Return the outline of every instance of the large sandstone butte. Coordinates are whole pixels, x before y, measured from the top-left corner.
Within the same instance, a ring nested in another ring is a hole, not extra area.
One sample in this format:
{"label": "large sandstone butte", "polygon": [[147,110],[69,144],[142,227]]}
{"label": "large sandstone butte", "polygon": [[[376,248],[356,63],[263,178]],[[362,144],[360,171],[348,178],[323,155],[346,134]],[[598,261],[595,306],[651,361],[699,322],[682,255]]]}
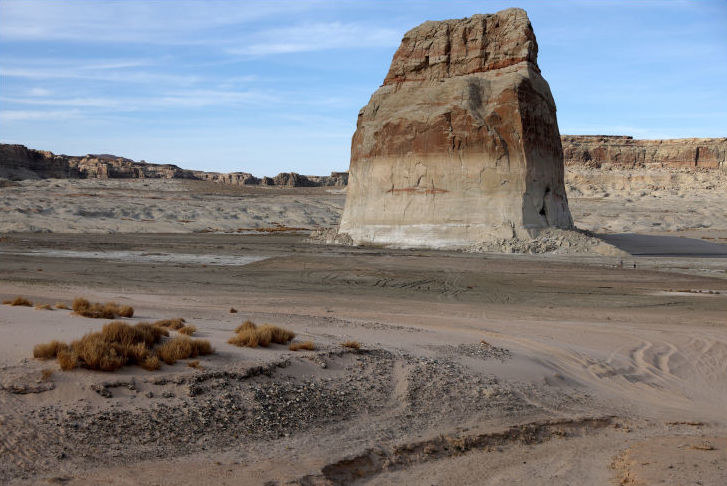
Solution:
{"label": "large sandstone butte", "polygon": [[405,34],[382,86],[373,94],[368,105],[361,110],[352,143],[348,195],[338,234],[348,234],[356,244],[368,243],[426,247],[458,247],[505,238],[532,236],[537,230],[548,227],[572,228],[564,184],[563,156],[556,116],[556,107],[548,85],[537,66],[537,42],[525,10],[509,9],[494,14],[476,15],[464,19],[426,22]]}

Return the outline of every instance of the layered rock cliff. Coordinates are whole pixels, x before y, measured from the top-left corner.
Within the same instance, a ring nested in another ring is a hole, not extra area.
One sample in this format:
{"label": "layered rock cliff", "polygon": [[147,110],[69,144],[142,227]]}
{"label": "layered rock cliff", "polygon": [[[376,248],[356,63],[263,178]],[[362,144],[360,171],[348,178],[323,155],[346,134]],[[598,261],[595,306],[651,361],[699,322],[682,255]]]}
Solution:
{"label": "layered rock cliff", "polygon": [[149,178],[202,180],[233,185],[257,185],[299,187],[320,186],[346,186],[349,175],[345,172],[332,172],[330,176],[307,176],[294,173],[281,173],[274,177],[257,178],[251,174],[243,172],[223,173],[187,170],[171,164],[155,164],[136,161],[108,154],[77,156],[57,155],[50,152],[30,149],[22,145],[0,144],[0,177],[13,180],[59,178]]}
{"label": "layered rock cliff", "polygon": [[522,9],[510,9],[489,15],[476,15],[466,19],[426,22],[406,33],[394,57],[384,83],[360,112],[352,143],[348,194],[339,232],[350,236],[354,243],[373,243],[430,247],[461,247],[488,240],[531,235],[534,231],[551,226],[569,229],[572,225],[563,180],[563,157],[552,94],[537,65],[537,44],[528,16]]}
{"label": "layered rock cliff", "polygon": [[612,136],[596,135],[586,136],[562,135],[565,166],[586,166],[596,168],[607,166],[623,168],[674,168],[727,169],[727,138],[699,138],[652,140],[636,140],[629,136]]}

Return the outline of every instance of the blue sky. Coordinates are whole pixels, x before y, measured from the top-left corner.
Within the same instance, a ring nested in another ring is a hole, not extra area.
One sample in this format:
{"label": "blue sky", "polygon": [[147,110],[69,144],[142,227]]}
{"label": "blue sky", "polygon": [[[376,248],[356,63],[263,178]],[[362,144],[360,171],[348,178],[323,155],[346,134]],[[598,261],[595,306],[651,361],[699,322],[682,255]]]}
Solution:
{"label": "blue sky", "polygon": [[629,134],[638,138],[727,137],[727,1],[405,1],[292,1],[288,2],[182,1],[0,1],[0,141],[68,154],[107,153],[201,170],[246,171],[259,175],[273,175],[284,170],[317,175],[348,168],[350,144],[358,111],[382,82],[403,33],[424,21],[491,13],[514,5],[527,9],[540,46],[539,65],[555,96],[561,134]]}

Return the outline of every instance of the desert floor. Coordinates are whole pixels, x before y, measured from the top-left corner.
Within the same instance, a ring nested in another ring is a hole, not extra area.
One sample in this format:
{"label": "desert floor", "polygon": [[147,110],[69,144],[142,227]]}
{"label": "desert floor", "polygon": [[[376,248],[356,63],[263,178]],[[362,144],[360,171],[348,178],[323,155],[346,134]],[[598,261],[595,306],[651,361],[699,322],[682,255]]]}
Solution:
{"label": "desert floor", "polygon": [[[336,225],[345,201],[345,190],[334,188],[257,188],[175,180],[58,180],[0,184],[0,299],[25,296],[37,304],[70,303],[75,296],[133,305],[137,312],[129,323],[182,316],[199,329],[197,336],[211,341],[218,352],[200,359],[200,370],[181,362],[150,373],[134,366],[112,373],[60,370],[55,362],[32,359],[32,346],[55,339],[70,341],[100,328],[109,320],[81,318],[67,311],[0,305],[0,483],[138,484],[727,484],[727,174],[658,170],[568,169],[565,177],[575,223],[634,256],[517,255],[327,246],[306,242],[307,229]],[[286,327],[316,344],[316,350],[292,352],[282,345],[252,349],[228,345],[233,329],[246,319]],[[359,352],[340,346],[347,339],[361,342]]]}
{"label": "desert floor", "polygon": [[[197,336],[211,341],[218,353],[200,358],[201,370],[179,363],[150,372],[132,366],[115,373],[58,370],[57,363],[32,359],[32,345],[56,339],[71,341],[109,321],[75,316],[68,311],[0,305],[0,483],[29,484],[47,481],[68,484],[514,484],[721,484],[727,483],[727,255],[720,231],[702,232],[693,240],[661,234],[638,236],[612,234],[605,237],[636,254],[632,258],[507,255],[326,246],[307,243],[305,233],[241,234],[85,234],[7,233],[0,242],[0,298],[22,295],[37,303],[69,302],[76,296],[133,305],[137,313],[128,323],[181,316],[199,328]],[[314,340],[317,350],[292,352],[282,345],[253,349],[228,345],[233,329],[245,319],[276,324],[296,331],[299,340]],[[341,347],[344,340],[360,341],[360,351]],[[54,370],[49,380],[42,379],[43,369]]]}

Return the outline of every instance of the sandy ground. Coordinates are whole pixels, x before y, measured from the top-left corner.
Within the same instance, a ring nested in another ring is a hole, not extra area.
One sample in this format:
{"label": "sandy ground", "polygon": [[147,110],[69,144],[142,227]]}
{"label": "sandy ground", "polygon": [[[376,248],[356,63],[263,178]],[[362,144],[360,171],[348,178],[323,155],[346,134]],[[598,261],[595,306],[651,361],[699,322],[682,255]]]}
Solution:
{"label": "sandy ground", "polygon": [[[55,339],[69,341],[101,328],[108,320],[77,317],[68,311],[0,306],[0,483],[7,484],[518,484],[727,484],[727,186],[724,174],[671,171],[599,171],[568,168],[566,179],[575,223],[631,255],[510,255],[332,246],[308,243],[305,232],[288,229],[335,226],[344,204],[345,191],[328,188],[243,188],[190,181],[28,181],[0,188],[0,299],[25,296],[35,303],[69,302],[76,296],[133,305],[137,313],[128,323],[184,316],[217,349],[194,369],[181,362],[150,373],[134,366],[112,373],[59,370],[56,363],[32,359],[32,346]],[[292,352],[280,344],[258,349],[236,348],[226,341],[245,318],[286,327],[316,344],[316,351]],[[361,341],[359,352],[341,347],[344,340]]]}
{"label": "sandy ground", "polygon": [[[218,353],[200,359],[202,369],[191,369],[181,362],[151,373],[132,366],[116,373],[58,370],[55,363],[31,359],[32,345],[53,339],[72,340],[108,322],[74,316],[67,311],[0,306],[0,482],[14,484],[33,484],[46,481],[73,484],[658,484],[725,484],[727,474],[727,259],[722,255],[698,255],[689,243],[665,253],[659,242],[625,239],[642,253],[631,258],[500,255],[322,246],[306,243],[304,234],[105,234],[87,235],[27,233],[6,235],[0,243],[0,298],[23,295],[37,303],[69,302],[76,296],[132,304],[137,310],[132,322],[182,316],[199,328],[198,336],[212,341]],[[237,348],[225,342],[244,319],[279,324],[316,343],[317,351],[295,353],[278,344],[266,349]],[[361,351],[344,350],[339,343],[350,338],[362,342]],[[42,369],[54,370],[49,381],[41,379]]]}

